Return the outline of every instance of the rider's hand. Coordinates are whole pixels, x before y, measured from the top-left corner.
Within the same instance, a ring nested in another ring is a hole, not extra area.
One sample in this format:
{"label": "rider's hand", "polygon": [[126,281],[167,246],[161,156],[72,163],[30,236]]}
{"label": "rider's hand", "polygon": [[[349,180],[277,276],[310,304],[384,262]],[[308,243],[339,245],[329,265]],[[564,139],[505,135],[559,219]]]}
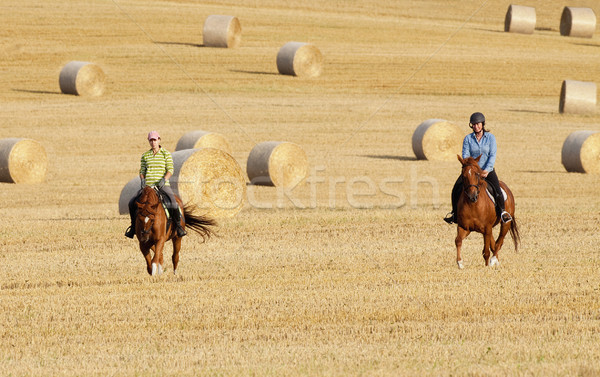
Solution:
{"label": "rider's hand", "polygon": [[164,187],[165,183],[166,182],[164,177],[155,185],[160,189],[162,189]]}
{"label": "rider's hand", "polygon": [[484,170],[483,169],[482,176],[484,178],[486,178],[488,176],[489,172]]}
{"label": "rider's hand", "polygon": [[143,178],[141,178],[141,188],[143,189],[146,185],[146,180]]}

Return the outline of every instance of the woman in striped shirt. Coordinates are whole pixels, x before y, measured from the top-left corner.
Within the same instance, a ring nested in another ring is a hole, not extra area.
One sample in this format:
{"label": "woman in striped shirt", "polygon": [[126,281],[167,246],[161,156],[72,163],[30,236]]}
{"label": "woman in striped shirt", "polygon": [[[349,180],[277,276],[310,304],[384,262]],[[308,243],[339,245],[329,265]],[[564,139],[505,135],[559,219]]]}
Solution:
{"label": "woman in striped shirt", "polygon": [[[174,223],[177,227],[177,233],[180,238],[187,234],[181,225],[179,208],[172,189],[169,182],[174,170],[172,157],[170,152],[160,146],[160,137],[157,131],[151,131],[148,135],[148,139],[151,149],[143,153],[141,159],[141,165],[139,173],[142,189],[146,186],[155,186],[169,197],[169,209]],[[135,235],[135,218],[136,203],[137,195],[129,201],[129,206],[131,221],[131,225],[126,232],[125,236],[131,238]]]}

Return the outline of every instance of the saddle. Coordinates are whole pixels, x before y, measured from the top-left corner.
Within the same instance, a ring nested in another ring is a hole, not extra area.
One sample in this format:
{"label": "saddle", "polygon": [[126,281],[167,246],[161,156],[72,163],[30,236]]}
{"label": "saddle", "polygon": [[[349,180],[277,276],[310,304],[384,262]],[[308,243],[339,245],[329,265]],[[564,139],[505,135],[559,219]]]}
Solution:
{"label": "saddle", "polygon": [[[496,204],[495,195],[495,191],[492,185],[487,185],[487,190],[486,190],[488,195],[494,204]],[[501,186],[501,191],[504,199],[506,202],[507,198],[507,195],[504,189]]]}
{"label": "saddle", "polygon": [[[162,205],[166,215],[167,219],[167,228],[169,227],[172,222],[172,216],[170,208],[172,203],[171,202],[169,196],[162,191],[162,190],[154,188]],[[180,214],[180,218],[183,218],[183,214],[181,209],[177,203],[177,210],[178,210]],[[136,201],[140,198],[141,194],[141,189],[140,191],[136,196]]]}

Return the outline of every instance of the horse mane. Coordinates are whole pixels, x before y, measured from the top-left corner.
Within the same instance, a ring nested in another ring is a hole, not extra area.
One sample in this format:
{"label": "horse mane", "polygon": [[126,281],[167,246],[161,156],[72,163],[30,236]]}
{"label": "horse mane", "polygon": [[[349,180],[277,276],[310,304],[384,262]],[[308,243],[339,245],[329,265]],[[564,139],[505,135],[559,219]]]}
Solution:
{"label": "horse mane", "polygon": [[156,214],[156,208],[155,208],[159,201],[158,196],[154,189],[149,186],[145,186],[137,202],[139,206],[141,213],[148,213],[152,215]]}
{"label": "horse mane", "polygon": [[468,157],[464,159],[463,160],[463,167],[470,166],[472,166],[479,170],[477,171],[482,171],[482,170],[479,165],[477,160],[474,160],[476,159],[472,157]]}

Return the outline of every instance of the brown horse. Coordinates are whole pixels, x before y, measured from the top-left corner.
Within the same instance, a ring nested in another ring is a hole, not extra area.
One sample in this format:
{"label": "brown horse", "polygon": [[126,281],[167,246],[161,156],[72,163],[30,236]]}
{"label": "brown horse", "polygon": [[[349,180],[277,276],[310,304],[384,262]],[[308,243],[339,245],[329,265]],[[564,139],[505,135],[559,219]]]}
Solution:
{"label": "brown horse", "polygon": [[[458,156],[462,166],[463,191],[459,199],[457,207],[457,235],[455,241],[457,252],[457,262],[459,269],[463,268],[461,253],[462,241],[469,235],[472,230],[483,234],[484,240],[483,256],[486,266],[492,266],[499,264],[498,253],[503,244],[506,234],[510,230],[516,252],[520,238],[519,232],[515,216],[515,202],[513,194],[504,182],[500,182],[501,188],[506,192],[505,209],[512,217],[512,221],[501,224],[500,232],[498,238],[494,241],[492,229],[500,222],[500,218],[495,209],[495,204],[487,194],[487,182],[482,176],[483,171],[478,164],[481,155],[475,159],[471,157],[464,159]],[[490,250],[493,254],[490,259]]]}
{"label": "brown horse", "polygon": [[[154,276],[163,272],[163,247],[168,240],[172,240],[173,248],[172,262],[173,264],[173,272],[175,275],[178,264],[181,241],[181,237],[177,236],[176,226],[172,224],[169,226],[166,213],[155,188],[146,185],[142,191],[140,198],[137,201],[137,212],[135,228],[141,251],[147,263],[147,270],[149,274]],[[216,226],[216,222],[209,217],[196,215],[193,215],[194,207],[188,205],[184,207],[179,197],[175,196],[179,206],[183,209],[182,226],[192,229],[202,236],[204,241],[213,234],[211,227]],[[151,250],[154,250],[154,257],[151,256]]]}

